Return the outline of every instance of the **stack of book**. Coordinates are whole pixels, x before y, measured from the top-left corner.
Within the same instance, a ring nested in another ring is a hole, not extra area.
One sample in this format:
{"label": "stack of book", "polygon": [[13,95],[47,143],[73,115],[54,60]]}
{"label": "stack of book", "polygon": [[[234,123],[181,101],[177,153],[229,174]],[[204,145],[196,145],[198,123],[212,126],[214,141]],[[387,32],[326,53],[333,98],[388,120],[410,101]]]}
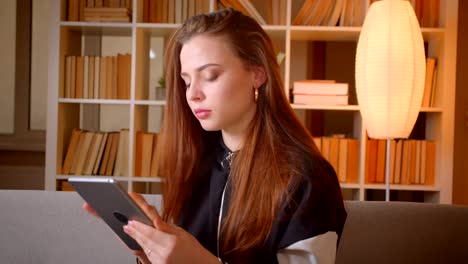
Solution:
{"label": "stack of book", "polygon": [[349,87],[348,83],[337,83],[332,80],[301,80],[293,82],[293,102],[296,104],[300,104],[318,106],[329,106],[348,105],[349,94],[348,93]]}
{"label": "stack of book", "polygon": [[132,0],[67,0],[67,21],[77,21],[100,22],[131,22],[132,16]]}
{"label": "stack of book", "polygon": [[131,13],[130,9],[121,7],[112,8],[104,7],[99,8],[97,7],[85,7],[84,10],[84,21],[89,22],[131,22]]}

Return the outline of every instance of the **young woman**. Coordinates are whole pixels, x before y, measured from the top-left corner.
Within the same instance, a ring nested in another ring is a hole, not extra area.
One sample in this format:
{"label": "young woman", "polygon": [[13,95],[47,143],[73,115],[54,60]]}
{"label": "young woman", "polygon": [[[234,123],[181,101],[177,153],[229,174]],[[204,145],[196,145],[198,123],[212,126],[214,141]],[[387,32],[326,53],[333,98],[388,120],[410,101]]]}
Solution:
{"label": "young woman", "polygon": [[232,9],[225,9],[214,13],[198,15],[187,20],[170,40],[165,59],[167,102],[163,128],[159,139],[161,175],[166,176],[162,217],[138,195],[133,194],[134,198],[154,221],[154,228],[132,220],[123,229],[140,244],[144,251],[137,254],[144,263],[334,263],[336,248],[346,217],[337,177],[333,169],[316,148],[310,135],[295,115],[285,95],[275,52],[270,38],[253,19]]}

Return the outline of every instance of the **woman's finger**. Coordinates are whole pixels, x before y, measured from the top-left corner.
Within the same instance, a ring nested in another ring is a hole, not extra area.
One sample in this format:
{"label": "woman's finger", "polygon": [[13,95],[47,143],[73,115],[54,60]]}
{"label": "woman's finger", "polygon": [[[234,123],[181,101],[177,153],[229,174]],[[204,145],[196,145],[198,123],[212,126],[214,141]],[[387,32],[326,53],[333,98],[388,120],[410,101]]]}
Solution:
{"label": "woman's finger", "polygon": [[131,192],[129,192],[130,197],[132,198],[145,213],[151,220],[157,219],[161,219],[161,218],[155,207],[147,203],[143,196],[137,193]]}

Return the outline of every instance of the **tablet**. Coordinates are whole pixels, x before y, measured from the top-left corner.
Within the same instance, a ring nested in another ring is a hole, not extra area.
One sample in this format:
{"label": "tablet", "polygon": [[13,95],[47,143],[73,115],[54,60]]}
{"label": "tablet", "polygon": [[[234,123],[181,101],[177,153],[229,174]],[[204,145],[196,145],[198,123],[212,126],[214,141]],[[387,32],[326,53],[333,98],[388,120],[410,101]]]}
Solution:
{"label": "tablet", "polygon": [[110,178],[96,178],[72,177],[68,179],[68,181],[78,193],[97,213],[104,221],[120,238],[131,250],[142,250],[137,242],[123,231],[123,226],[126,225],[129,220],[136,220],[148,225],[153,226],[151,220],[128,194],[126,190],[118,184],[118,182]]}

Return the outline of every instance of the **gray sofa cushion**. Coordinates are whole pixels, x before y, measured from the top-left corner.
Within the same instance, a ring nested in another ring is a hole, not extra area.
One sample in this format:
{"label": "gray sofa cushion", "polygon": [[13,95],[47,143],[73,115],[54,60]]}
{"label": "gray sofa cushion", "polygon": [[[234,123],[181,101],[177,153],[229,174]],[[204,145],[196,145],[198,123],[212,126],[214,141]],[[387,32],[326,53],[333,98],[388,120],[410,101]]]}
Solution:
{"label": "gray sofa cushion", "polygon": [[348,216],[338,250],[336,263],[377,263],[381,264],[390,263],[395,264],[414,263],[468,263],[468,207],[448,205],[399,202],[358,202],[346,202]]}
{"label": "gray sofa cushion", "polygon": [[[135,257],[104,222],[97,218],[89,215],[81,207],[83,200],[74,192],[22,191],[14,190],[0,190],[0,207],[2,228],[0,228],[0,263],[135,263]],[[160,202],[160,196],[147,196],[155,204]]]}
{"label": "gray sofa cushion", "polygon": [[[135,258],[127,248],[100,219],[88,215],[81,207],[83,200],[74,192],[0,190],[0,210],[1,214],[0,243],[0,263],[135,263]],[[361,202],[354,201],[345,203],[348,215],[337,253],[337,263],[393,263],[468,263],[468,207],[446,205],[390,202]],[[157,195],[146,195],[147,199],[159,208],[161,197]]]}

